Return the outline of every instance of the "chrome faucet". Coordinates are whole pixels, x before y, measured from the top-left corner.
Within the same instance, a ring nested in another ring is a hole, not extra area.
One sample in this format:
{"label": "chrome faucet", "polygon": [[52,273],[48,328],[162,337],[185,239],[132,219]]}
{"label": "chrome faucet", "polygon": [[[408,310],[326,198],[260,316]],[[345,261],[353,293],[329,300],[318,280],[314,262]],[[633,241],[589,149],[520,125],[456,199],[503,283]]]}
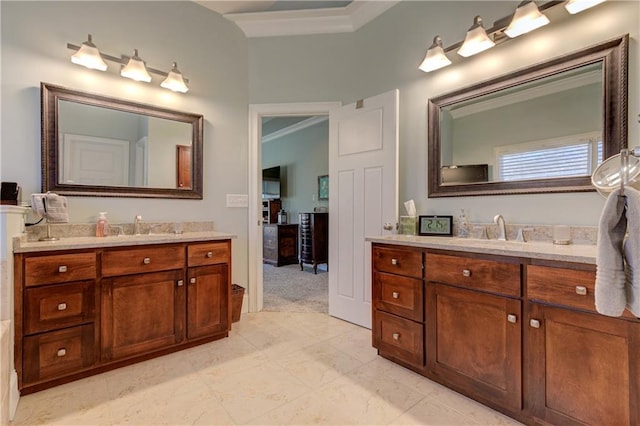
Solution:
{"label": "chrome faucet", "polygon": [[504,219],[502,215],[499,214],[494,217],[494,221],[498,226],[498,235],[497,240],[505,241],[507,240],[506,235],[506,225]]}
{"label": "chrome faucet", "polygon": [[134,219],[133,234],[136,235],[141,235],[141,229],[142,219],[141,215],[136,215]]}

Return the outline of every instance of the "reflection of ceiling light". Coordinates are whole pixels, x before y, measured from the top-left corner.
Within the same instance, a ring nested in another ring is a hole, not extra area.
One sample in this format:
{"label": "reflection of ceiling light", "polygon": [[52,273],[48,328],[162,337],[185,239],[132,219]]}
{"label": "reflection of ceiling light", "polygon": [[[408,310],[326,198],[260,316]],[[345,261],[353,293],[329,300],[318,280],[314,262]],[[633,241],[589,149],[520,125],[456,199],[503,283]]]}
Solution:
{"label": "reflection of ceiling light", "polygon": [[460,56],[467,57],[477,54],[494,46],[495,44],[488,36],[483,26],[483,22],[481,16],[476,16],[474,19],[474,23],[469,29],[464,40],[463,44],[457,52]]}
{"label": "reflection of ceiling light", "polygon": [[426,53],[425,57],[423,61],[419,67],[419,69],[425,72],[430,72],[442,68],[451,64],[451,61],[447,57],[443,49],[442,40],[439,36],[435,36],[433,40],[433,44],[429,48]]}
{"label": "reflection of ceiling light", "polygon": [[177,64],[178,63],[174,62],[171,69],[168,74],[167,78],[161,83],[161,87],[177,92],[185,93],[189,90],[187,85],[185,83],[181,72],[177,68]]}
{"label": "reflection of ceiling light", "polygon": [[144,62],[138,55],[138,50],[134,48],[134,54],[129,60],[126,66],[123,67],[120,74],[124,77],[132,79],[136,81],[150,82],[152,78],[151,77],[147,70]]}
{"label": "reflection of ceiling light", "polygon": [[76,64],[84,66],[90,69],[96,69],[104,72],[107,68],[107,65],[102,58],[98,49],[92,42],[92,35],[89,33],[87,41],[83,42],[78,51],[71,57],[71,61]]}
{"label": "reflection of ceiling light", "polygon": [[606,0],[569,0],[565,5],[566,10],[571,14],[575,14],[592,7],[604,2]]}
{"label": "reflection of ceiling light", "polygon": [[536,4],[531,0],[525,0],[519,4],[513,16],[513,19],[504,32],[508,37],[513,38],[529,32],[548,24],[549,20],[545,15],[540,12]]}

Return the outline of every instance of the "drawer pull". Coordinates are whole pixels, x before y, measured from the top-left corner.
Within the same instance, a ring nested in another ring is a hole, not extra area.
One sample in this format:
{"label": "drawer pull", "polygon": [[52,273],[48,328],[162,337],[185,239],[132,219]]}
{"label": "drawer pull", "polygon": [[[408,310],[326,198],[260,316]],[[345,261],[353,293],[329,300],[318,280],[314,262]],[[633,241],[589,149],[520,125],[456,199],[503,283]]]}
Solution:
{"label": "drawer pull", "polygon": [[184,285],[184,281],[182,280],[178,280],[177,282],[177,286],[180,287]]}
{"label": "drawer pull", "polygon": [[392,297],[395,299],[399,299],[399,293],[397,292],[392,292]]}
{"label": "drawer pull", "polygon": [[517,323],[517,316],[514,314],[509,314],[507,317],[507,321],[510,323]]}
{"label": "drawer pull", "polygon": [[530,322],[530,326],[533,328],[540,328],[540,321],[535,319],[531,319]]}
{"label": "drawer pull", "polygon": [[398,259],[393,258],[392,260],[391,258],[391,264],[394,265],[398,265]]}
{"label": "drawer pull", "polygon": [[462,272],[463,276],[466,277],[470,277],[472,274],[471,270],[467,269],[464,269]]}
{"label": "drawer pull", "polygon": [[206,256],[207,258],[211,258],[213,257],[213,253],[210,251],[208,252],[207,252]]}
{"label": "drawer pull", "polygon": [[195,284],[196,282],[196,278],[190,278],[190,282],[191,284]]}
{"label": "drawer pull", "polygon": [[57,355],[58,357],[62,357],[66,355],[66,348],[60,348],[59,350],[58,348]]}
{"label": "drawer pull", "polygon": [[67,272],[68,269],[67,266],[63,265],[61,266],[59,266],[58,271],[61,273]]}
{"label": "drawer pull", "polygon": [[151,263],[151,259],[147,257],[148,258],[144,258],[143,260],[143,264],[149,264]]}
{"label": "drawer pull", "polygon": [[585,295],[587,295],[587,288],[583,286],[576,286],[575,289],[576,294],[584,296]]}
{"label": "drawer pull", "polygon": [[399,341],[400,335],[399,333],[393,333],[392,336],[393,340],[398,341]]}
{"label": "drawer pull", "polygon": [[67,304],[63,302],[64,303],[59,303],[57,306],[58,311],[63,311],[67,309]]}

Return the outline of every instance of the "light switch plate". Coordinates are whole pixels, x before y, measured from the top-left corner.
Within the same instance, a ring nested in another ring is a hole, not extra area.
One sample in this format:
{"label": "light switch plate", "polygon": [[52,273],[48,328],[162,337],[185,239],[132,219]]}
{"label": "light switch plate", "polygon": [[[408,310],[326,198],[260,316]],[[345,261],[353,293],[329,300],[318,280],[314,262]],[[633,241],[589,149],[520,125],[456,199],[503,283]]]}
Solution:
{"label": "light switch plate", "polygon": [[226,194],[226,207],[244,208],[248,207],[248,194]]}

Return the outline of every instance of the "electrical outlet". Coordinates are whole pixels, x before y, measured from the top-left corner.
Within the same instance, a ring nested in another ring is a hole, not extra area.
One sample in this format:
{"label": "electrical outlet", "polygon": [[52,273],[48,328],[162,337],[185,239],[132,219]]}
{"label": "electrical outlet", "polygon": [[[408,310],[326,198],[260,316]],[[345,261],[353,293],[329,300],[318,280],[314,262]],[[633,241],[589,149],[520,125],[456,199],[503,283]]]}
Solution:
{"label": "electrical outlet", "polygon": [[248,194],[226,194],[226,207],[237,208],[244,208],[248,207]]}

